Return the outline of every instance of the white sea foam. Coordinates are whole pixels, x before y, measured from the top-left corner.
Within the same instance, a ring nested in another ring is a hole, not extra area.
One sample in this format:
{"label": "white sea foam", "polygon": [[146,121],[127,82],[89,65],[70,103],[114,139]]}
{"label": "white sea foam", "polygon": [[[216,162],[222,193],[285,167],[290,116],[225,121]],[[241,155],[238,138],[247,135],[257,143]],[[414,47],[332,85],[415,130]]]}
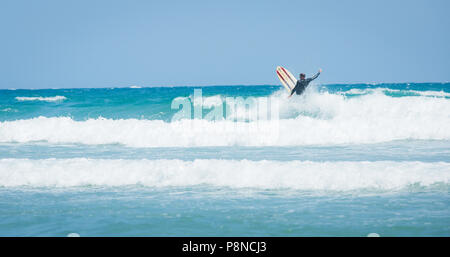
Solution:
{"label": "white sea foam", "polygon": [[123,120],[101,119],[90,119],[86,121],[75,121],[70,118],[47,118],[41,117],[27,120],[9,121],[0,123],[0,142],[15,142],[24,143],[40,141],[52,143],[76,143],[92,145],[101,144],[121,144],[133,147],[152,147],[227,146],[239,145],[246,146],[274,146],[351,144],[356,143],[374,143],[405,139],[450,140],[450,123],[448,119],[440,120],[435,120],[431,117],[416,118],[412,116],[407,116],[400,120],[381,118],[365,119],[361,117],[348,117],[348,120],[330,120],[307,117],[263,122],[259,122],[257,128],[254,123],[223,121],[213,122],[202,120],[184,120],[168,123],[157,120],[143,120],[131,119]]}
{"label": "white sea foam", "polygon": [[60,96],[46,97],[37,96],[39,97],[15,97],[16,100],[21,101],[40,101],[51,102],[62,101],[68,99],[64,96]]}
{"label": "white sea foam", "polygon": [[343,94],[349,94],[360,95],[378,93],[390,92],[393,93],[402,93],[415,95],[419,96],[438,97],[450,97],[450,93],[449,93],[442,91],[428,91],[408,90],[404,90],[385,88],[367,88],[363,89],[354,88],[344,91],[338,93]]}
{"label": "white sea foam", "polygon": [[390,161],[368,162],[327,162],[293,161],[283,162],[262,160],[264,161],[201,159],[192,161],[172,160],[117,160],[77,158],[73,159],[0,159],[0,186],[7,187],[27,186],[40,187],[65,187],[94,185],[99,186],[116,186],[139,185],[154,187],[208,185],[212,186],[244,188],[316,190],[331,190],[342,191],[366,189],[383,190],[400,190],[410,186],[428,187],[434,185],[448,185],[450,181],[450,163],[444,162],[429,163],[419,162],[394,162]]}
{"label": "white sea foam", "polygon": [[24,143],[36,141],[55,143],[104,144],[121,144],[134,147],[148,147],[231,146],[235,145],[250,146],[267,146],[320,145],[372,143],[411,139],[434,140],[450,140],[450,99],[418,96],[404,97],[391,97],[378,93],[351,98],[342,95],[325,92],[319,93],[308,89],[307,95],[289,99],[283,91],[276,92],[272,97],[279,99],[279,119],[254,122],[246,122],[194,120],[179,120],[170,123],[159,120],[122,119],[117,120],[101,118],[76,121],[68,117],[39,117],[31,119],[0,122],[0,142],[17,142]]}
{"label": "white sea foam", "polygon": [[449,93],[442,91],[420,91],[410,90],[410,91],[423,96],[427,96],[444,97],[450,97],[450,93]]}

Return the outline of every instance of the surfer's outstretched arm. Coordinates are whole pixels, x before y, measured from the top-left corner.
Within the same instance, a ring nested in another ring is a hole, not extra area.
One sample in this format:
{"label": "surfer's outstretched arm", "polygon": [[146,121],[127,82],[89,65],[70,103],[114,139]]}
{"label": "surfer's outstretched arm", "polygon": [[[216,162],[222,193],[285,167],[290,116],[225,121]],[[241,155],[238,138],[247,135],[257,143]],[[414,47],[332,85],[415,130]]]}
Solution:
{"label": "surfer's outstretched arm", "polygon": [[320,74],[322,70],[320,69],[317,74],[310,78],[309,80],[311,81],[317,78]]}

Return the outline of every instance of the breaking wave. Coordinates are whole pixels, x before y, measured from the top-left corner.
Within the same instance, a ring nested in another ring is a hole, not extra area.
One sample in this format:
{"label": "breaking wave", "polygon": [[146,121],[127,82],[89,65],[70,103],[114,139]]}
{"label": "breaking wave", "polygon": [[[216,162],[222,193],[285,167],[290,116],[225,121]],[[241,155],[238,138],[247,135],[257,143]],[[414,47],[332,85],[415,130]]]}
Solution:
{"label": "breaking wave", "polygon": [[[288,99],[284,91],[277,91],[271,96],[279,102],[277,119],[259,120],[248,122],[237,122],[226,120],[209,121],[204,119],[182,120],[167,122],[160,120],[132,119],[112,119],[100,118],[78,121],[68,117],[39,117],[30,119],[0,122],[0,142],[15,142],[24,143],[38,141],[53,143],[98,144],[120,144],[133,147],[168,147],[215,146],[281,146],[374,143],[408,139],[429,140],[450,140],[450,99],[419,96],[392,97],[379,93],[350,97],[343,95],[309,90],[306,96]],[[222,100],[219,96],[205,98],[208,107],[212,107]]]}
{"label": "breaking wave", "polygon": [[424,187],[440,184],[448,186],[450,182],[450,163],[442,162],[433,163],[415,162],[393,162],[389,161],[367,162],[327,162],[293,161],[284,162],[270,161],[229,160],[203,159],[191,161],[173,160],[118,160],[76,158],[72,159],[42,159],[38,160],[22,159],[0,159],[0,186],[7,187],[27,186],[40,187],[105,186],[115,186],[138,185],[153,187],[211,185],[212,186],[243,188],[317,190],[333,190],[342,191],[368,189],[383,190],[399,190],[411,186],[419,186]]}

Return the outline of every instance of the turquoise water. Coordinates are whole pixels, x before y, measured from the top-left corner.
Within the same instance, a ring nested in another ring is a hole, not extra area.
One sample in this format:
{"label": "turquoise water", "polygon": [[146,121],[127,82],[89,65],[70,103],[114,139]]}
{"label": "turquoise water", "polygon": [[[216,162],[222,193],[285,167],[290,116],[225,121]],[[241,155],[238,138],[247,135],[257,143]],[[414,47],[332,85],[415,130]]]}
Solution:
{"label": "turquoise water", "polygon": [[[67,236],[70,232],[85,236],[365,236],[373,232],[383,236],[450,236],[450,83],[379,84],[347,84],[313,85],[302,95],[288,99],[284,88],[272,85],[151,88],[55,89],[35,90],[0,90],[0,229],[0,236]],[[191,103],[192,118],[196,117],[193,111],[200,106],[201,119],[173,119],[180,110],[179,101]],[[240,97],[256,101],[246,106],[231,106],[226,97]],[[194,89],[202,89],[202,100],[194,99]],[[223,118],[207,119],[211,113],[224,114]],[[267,99],[271,108],[263,108],[258,104]],[[257,117],[241,115],[255,111]],[[266,110],[271,118],[264,119]]]}

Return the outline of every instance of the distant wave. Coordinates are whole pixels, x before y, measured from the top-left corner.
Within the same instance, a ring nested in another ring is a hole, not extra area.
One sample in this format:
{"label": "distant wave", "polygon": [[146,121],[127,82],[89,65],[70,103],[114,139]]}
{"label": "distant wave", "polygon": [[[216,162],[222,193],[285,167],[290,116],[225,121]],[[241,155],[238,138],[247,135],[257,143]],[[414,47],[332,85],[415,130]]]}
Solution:
{"label": "distant wave", "polygon": [[408,90],[404,90],[385,88],[367,88],[363,89],[354,88],[340,92],[340,94],[350,94],[361,95],[375,93],[383,93],[387,92],[394,93],[400,93],[404,95],[419,96],[440,97],[450,97],[450,93],[449,93],[442,91],[430,91]]}
{"label": "distant wave", "polygon": [[410,92],[416,93],[416,94],[424,96],[428,96],[443,97],[450,97],[450,93],[449,93],[442,91],[422,91],[410,90]]}
{"label": "distant wave", "polygon": [[44,97],[38,96],[40,97],[15,97],[16,100],[21,101],[42,101],[49,102],[62,101],[68,99],[64,96],[58,96],[48,97]]}
{"label": "distant wave", "polygon": [[3,108],[5,109],[1,109],[0,111],[5,112],[18,112],[18,110],[10,108]]}
{"label": "distant wave", "polygon": [[388,161],[370,162],[326,162],[292,161],[285,162],[269,161],[229,160],[203,159],[191,161],[171,160],[115,160],[76,158],[74,159],[45,159],[41,160],[19,159],[0,159],[0,186],[9,187],[24,186],[47,187],[98,186],[111,186],[140,185],[152,187],[185,186],[207,185],[224,187],[276,189],[321,190],[331,190],[342,191],[368,189],[383,190],[400,190],[410,186],[419,186],[426,187],[438,183],[448,185],[450,181],[450,163],[442,162],[433,163],[413,162],[392,162]]}

